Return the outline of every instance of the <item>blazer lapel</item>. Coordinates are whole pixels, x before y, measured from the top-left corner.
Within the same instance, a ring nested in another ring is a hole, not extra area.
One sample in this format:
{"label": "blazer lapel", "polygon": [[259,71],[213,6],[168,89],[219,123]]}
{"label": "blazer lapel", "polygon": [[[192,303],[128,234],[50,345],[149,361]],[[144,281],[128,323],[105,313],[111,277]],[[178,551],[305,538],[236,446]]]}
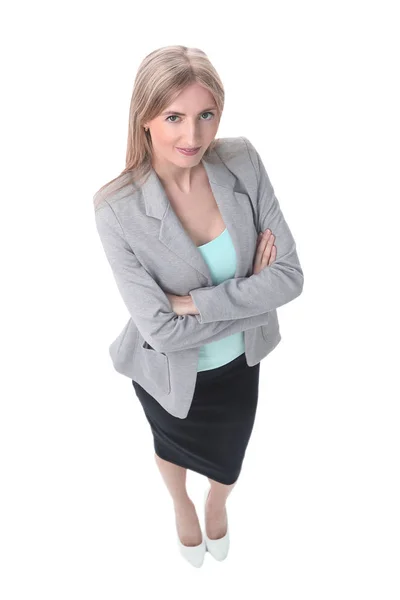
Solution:
{"label": "blazer lapel", "polygon": [[[256,235],[248,203],[252,201],[244,194],[234,190],[236,178],[214,151],[210,160],[202,160],[214,196],[227,229],[231,237],[236,253],[237,261],[235,277],[245,277],[253,259]],[[204,276],[210,286],[214,285],[209,268],[203,257],[201,252],[189,236],[173,209],[166,194],[161,182],[153,168],[141,189],[145,200],[146,215],[160,219],[159,240],[173,252]]]}

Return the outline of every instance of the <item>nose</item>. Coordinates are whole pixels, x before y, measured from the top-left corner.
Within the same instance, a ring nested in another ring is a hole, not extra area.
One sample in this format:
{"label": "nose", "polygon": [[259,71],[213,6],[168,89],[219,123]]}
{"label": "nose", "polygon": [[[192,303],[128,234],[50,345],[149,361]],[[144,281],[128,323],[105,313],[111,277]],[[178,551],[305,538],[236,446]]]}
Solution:
{"label": "nose", "polygon": [[200,123],[197,121],[193,122],[189,121],[185,124],[185,131],[183,137],[184,142],[178,147],[185,148],[196,148],[201,146],[199,133]]}

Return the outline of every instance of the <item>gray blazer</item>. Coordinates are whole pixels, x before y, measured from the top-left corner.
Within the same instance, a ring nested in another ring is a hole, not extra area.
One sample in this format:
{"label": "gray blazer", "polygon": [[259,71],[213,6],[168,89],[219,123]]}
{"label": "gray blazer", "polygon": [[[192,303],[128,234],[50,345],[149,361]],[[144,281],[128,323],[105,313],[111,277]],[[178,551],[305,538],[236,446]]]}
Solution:
{"label": "gray blazer", "polygon": [[[120,294],[131,316],[118,336],[110,345],[109,352],[116,371],[136,381],[173,416],[184,419],[189,411],[196,383],[199,347],[243,330],[247,365],[254,366],[270,353],[281,340],[276,309],[301,295],[304,280],[293,237],[281,211],[277,198],[259,154],[246,137],[220,138],[210,157],[202,159],[215,198],[236,251],[237,263],[235,277],[214,286],[209,269],[200,252],[181,224],[154,169],[141,187],[131,183],[101,199],[94,195],[96,226]],[[257,274],[252,274],[258,233],[268,228],[275,234],[276,260]],[[173,312],[165,292],[177,295],[190,295],[200,314],[180,316]]]}

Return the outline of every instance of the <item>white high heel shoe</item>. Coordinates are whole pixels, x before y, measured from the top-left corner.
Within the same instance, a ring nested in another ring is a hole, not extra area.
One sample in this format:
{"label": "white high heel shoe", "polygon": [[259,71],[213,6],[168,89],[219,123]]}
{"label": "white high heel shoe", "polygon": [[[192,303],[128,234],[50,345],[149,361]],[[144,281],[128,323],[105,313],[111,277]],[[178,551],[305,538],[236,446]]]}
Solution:
{"label": "white high heel shoe", "polygon": [[177,534],[177,540],[180,552],[183,557],[195,567],[201,567],[203,563],[206,550],[206,545],[204,535],[202,530],[202,541],[199,545],[193,546],[187,546],[183,544]]}
{"label": "white high heel shoe", "polygon": [[[207,537],[206,531],[206,527],[204,527],[204,536],[207,550],[216,560],[221,561],[225,559],[228,553],[229,549],[230,542],[229,531],[229,527],[227,527],[227,531],[225,535],[221,538],[215,539],[211,539]],[[210,489],[209,487],[205,492],[204,501],[204,512]]]}

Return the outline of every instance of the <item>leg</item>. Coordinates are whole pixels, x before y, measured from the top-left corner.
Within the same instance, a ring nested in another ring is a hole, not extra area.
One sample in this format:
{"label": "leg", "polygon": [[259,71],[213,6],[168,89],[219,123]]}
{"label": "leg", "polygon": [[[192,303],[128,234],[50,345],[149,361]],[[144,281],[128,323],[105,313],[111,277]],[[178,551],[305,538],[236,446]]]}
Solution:
{"label": "leg", "polygon": [[227,522],[226,501],[237,481],[230,485],[223,484],[208,478],[211,486],[206,504],[205,511],[206,534],[211,539],[218,539],[224,536],[227,530]]}
{"label": "leg", "polygon": [[155,453],[155,459],[162,476],[172,498],[174,503],[174,507],[177,508],[186,507],[190,501],[190,499],[187,493],[186,484],[186,476],[187,470],[184,468],[163,459]]}
{"label": "leg", "polygon": [[211,507],[216,510],[220,510],[225,508],[227,498],[236,484],[237,481],[230,485],[226,485],[208,478],[211,486],[208,498],[207,504]]}
{"label": "leg", "polygon": [[162,476],[172,498],[174,505],[176,526],[179,538],[184,545],[193,546],[200,544],[202,540],[201,528],[194,504],[187,493],[186,484],[186,479],[187,469],[174,464],[161,458],[155,452],[155,459]]}

